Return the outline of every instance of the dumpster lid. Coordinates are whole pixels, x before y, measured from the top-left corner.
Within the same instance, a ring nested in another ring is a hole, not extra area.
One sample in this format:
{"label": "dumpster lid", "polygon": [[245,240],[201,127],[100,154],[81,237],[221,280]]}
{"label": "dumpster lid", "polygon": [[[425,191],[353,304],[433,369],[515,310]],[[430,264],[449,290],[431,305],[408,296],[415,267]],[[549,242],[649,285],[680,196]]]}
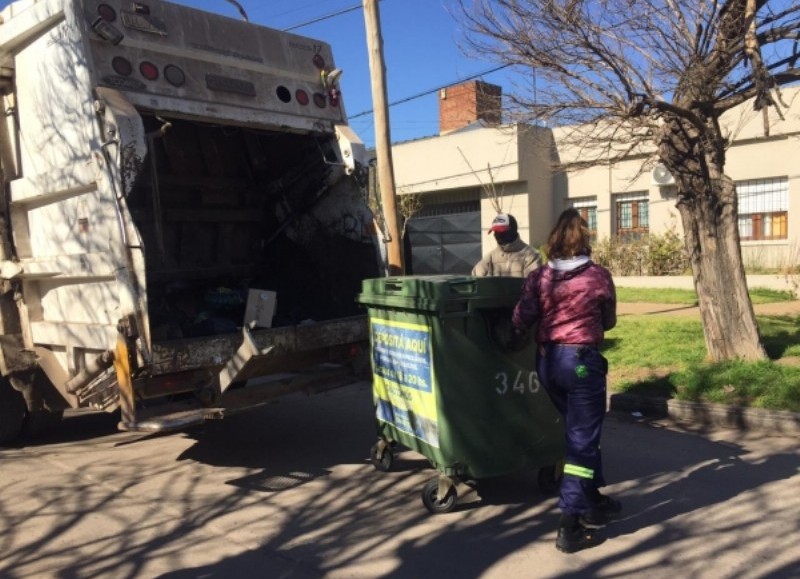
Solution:
{"label": "dumpster lid", "polygon": [[363,280],[361,293],[357,296],[356,301],[366,305],[403,307],[422,310],[446,310],[454,302],[468,301],[472,307],[490,307],[513,306],[520,295],[524,278],[500,277],[478,277],[443,274],[435,275],[399,276]]}

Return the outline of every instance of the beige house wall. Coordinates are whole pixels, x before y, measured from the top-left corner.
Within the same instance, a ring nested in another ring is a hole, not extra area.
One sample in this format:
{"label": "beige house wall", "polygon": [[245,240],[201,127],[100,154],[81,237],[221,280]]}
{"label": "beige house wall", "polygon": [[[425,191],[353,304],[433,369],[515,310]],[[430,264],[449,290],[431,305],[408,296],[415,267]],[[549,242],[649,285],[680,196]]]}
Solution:
{"label": "beige house wall", "polygon": [[392,150],[396,188],[399,194],[438,192],[454,189],[488,185],[493,181],[498,183],[519,181],[519,150],[516,130],[479,127],[472,127],[455,133],[393,145]]}
{"label": "beige house wall", "polygon": [[[599,239],[613,237],[616,225],[614,194],[646,192],[649,202],[649,228],[652,233],[661,234],[670,230],[683,234],[674,187],[662,187],[652,182],[653,151],[645,151],[637,157],[611,165],[604,164],[581,170],[553,174],[554,158],[562,161],[576,157],[578,151],[558,149],[560,129],[552,130],[522,125],[499,127],[473,126],[453,133],[392,146],[398,193],[426,193],[478,186],[484,189],[481,202],[482,227],[487,230],[496,211],[486,190],[493,182],[503,211],[511,213],[517,218],[522,239],[535,246],[543,244],[559,213],[576,200],[595,197],[597,206],[597,230]],[[745,105],[726,114],[721,121],[732,142],[727,154],[726,173],[735,181],[781,177],[788,177],[789,197],[788,240],[743,242],[742,247],[745,264],[769,267],[800,263],[800,87],[784,89],[783,98],[791,107],[782,121],[775,113],[770,113],[770,137],[764,138],[762,117]],[[484,254],[494,247],[493,237],[485,236],[483,243]]]}
{"label": "beige house wall", "polygon": [[[543,243],[551,226],[552,214],[551,155],[552,141],[550,131],[541,128],[515,125],[496,127],[486,127],[478,125],[445,135],[398,144],[392,147],[397,194],[425,194],[457,189],[480,187],[483,191],[481,195],[482,230],[487,231],[496,212],[495,204],[499,205],[501,211],[513,214],[517,220],[521,239],[536,245]],[[484,255],[495,246],[494,238],[486,234],[482,248]],[[491,191],[497,193],[494,200]]]}
{"label": "beige house wall", "polygon": [[742,241],[742,255],[746,267],[780,267],[800,263],[800,134],[761,142],[753,142],[731,147],[727,157],[727,172],[735,181],[754,179],[788,177],[789,205],[788,228],[788,239],[773,241]]}
{"label": "beige house wall", "polygon": [[[784,100],[791,107],[782,121],[774,111],[769,115],[770,136],[765,138],[762,115],[753,111],[749,103],[724,115],[721,121],[732,143],[728,150],[726,160],[726,174],[736,181],[784,177],[788,178],[789,200],[788,239],[777,241],[742,241],[742,252],[746,266],[775,267],[800,263],[800,88],[784,89]],[[647,191],[649,203],[649,228],[652,233],[661,234],[672,229],[682,235],[684,231],[676,205],[677,199],[674,187],[660,187],[651,181],[652,156],[642,155],[623,162],[576,171],[570,171],[554,179],[553,196],[557,204],[556,212],[569,206],[576,199],[595,196],[597,200],[598,239],[614,236],[616,221],[613,194]],[[560,158],[570,158],[571,152],[559,149]],[[555,130],[555,140],[559,139],[559,131]]]}

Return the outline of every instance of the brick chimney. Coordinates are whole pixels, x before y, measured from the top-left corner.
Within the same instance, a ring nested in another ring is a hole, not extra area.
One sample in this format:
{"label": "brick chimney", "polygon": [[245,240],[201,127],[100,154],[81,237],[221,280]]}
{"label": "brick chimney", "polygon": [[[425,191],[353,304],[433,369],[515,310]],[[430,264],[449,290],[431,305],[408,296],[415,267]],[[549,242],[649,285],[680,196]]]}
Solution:
{"label": "brick chimney", "polygon": [[501,105],[502,87],[476,80],[441,89],[439,93],[440,108],[439,112],[440,134],[450,132],[467,126],[479,120],[490,126],[498,126],[501,122]]}

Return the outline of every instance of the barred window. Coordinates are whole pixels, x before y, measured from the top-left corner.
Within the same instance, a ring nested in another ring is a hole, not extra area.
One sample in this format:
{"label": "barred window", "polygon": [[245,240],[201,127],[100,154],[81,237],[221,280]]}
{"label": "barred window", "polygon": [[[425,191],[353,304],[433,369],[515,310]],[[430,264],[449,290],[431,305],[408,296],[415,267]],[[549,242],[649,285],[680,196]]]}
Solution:
{"label": "barred window", "polygon": [[649,232],[649,200],[647,192],[635,192],[633,193],[617,194],[613,195],[616,218],[616,236],[622,240],[628,240],[637,239]]}
{"label": "barred window", "polygon": [[586,222],[591,234],[592,240],[596,239],[597,233],[597,199],[596,195],[591,197],[587,197],[568,199],[567,202],[569,207],[577,210]]}
{"label": "barred window", "polygon": [[738,226],[740,239],[744,241],[788,239],[788,181],[787,177],[775,178],[741,181],[736,183],[736,188],[738,200]]}

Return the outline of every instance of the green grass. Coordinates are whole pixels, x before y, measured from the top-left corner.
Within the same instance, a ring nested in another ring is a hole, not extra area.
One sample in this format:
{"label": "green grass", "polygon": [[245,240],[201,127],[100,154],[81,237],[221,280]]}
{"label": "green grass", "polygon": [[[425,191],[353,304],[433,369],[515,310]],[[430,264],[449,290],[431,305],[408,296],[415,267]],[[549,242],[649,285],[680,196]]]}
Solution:
{"label": "green grass", "polygon": [[[626,303],[640,302],[651,303],[697,305],[697,296],[694,290],[660,288],[656,289],[646,288],[634,288],[616,287],[618,301]],[[763,288],[750,288],[750,294],[751,300],[754,304],[779,302],[784,301],[791,301],[795,299],[791,292],[774,290]]]}
{"label": "green grass", "polygon": [[800,362],[791,364],[800,354],[800,318],[791,316],[758,316],[762,340],[771,360],[757,363],[733,362],[714,364],[705,361],[706,351],[700,320],[680,317],[625,316],[619,318],[617,327],[607,333],[603,351],[610,364],[609,386],[613,390],[693,401],[701,401],[800,412]]}

